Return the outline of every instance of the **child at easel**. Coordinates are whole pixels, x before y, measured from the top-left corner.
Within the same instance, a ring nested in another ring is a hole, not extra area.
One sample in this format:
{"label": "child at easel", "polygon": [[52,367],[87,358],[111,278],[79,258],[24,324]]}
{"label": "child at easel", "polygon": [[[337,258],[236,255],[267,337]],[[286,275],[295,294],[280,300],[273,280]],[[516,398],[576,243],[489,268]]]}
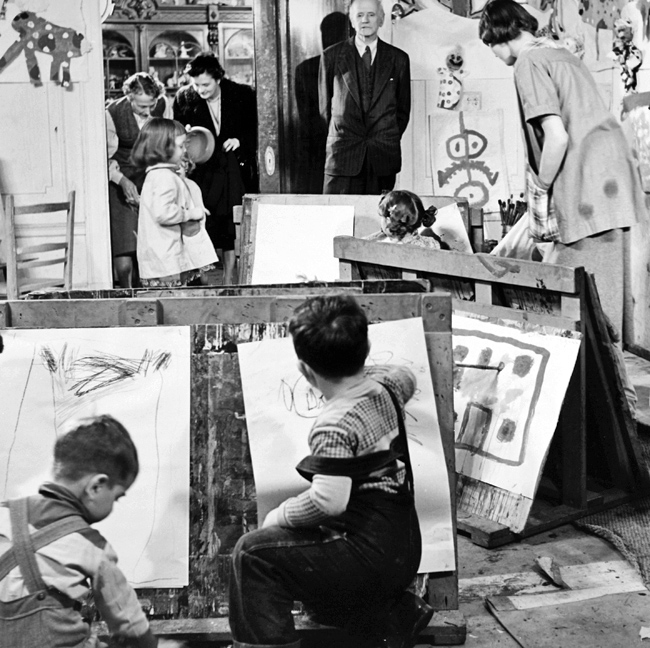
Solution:
{"label": "child at easel", "polygon": [[204,284],[206,272],[214,267],[217,256],[205,228],[205,217],[207,213],[197,184],[181,175],[185,148],[186,132],[180,122],[163,118],[152,118],[142,128],[133,148],[132,159],[135,165],[146,168],[146,177],[141,194],[139,213],[137,253],[142,285],[146,287],[171,287],[184,286],[197,275],[201,275]]}
{"label": "child at easel", "polygon": [[114,417],[104,415],[79,421],[55,443],[51,481],[42,484],[37,495],[0,502],[0,645],[13,648],[33,648],[37,646],[56,646],[68,648],[106,648],[82,613],[82,606],[91,596],[111,635],[113,645],[131,646],[135,648],[185,648],[186,643],[158,638],[152,634],[149,624],[135,593],[118,567],[114,550],[101,534],[90,526],[108,517],[115,502],[125,495],[138,475],[139,465],[137,450],[127,430]]}
{"label": "child at easel", "polygon": [[[421,199],[415,193],[405,190],[392,190],[384,195],[379,202],[378,210],[381,218],[381,231],[366,237],[370,240],[381,241],[392,243],[415,245],[419,247],[438,249],[442,247],[440,238],[429,229],[435,221],[437,209],[433,206],[425,209]],[[426,234],[420,232],[420,228],[426,228]]]}

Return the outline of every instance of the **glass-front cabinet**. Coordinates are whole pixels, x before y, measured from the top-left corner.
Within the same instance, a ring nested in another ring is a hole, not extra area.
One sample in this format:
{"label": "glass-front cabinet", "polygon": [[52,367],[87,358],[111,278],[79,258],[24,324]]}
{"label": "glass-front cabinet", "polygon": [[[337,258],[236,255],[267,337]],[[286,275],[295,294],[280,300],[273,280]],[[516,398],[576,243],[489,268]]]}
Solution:
{"label": "glass-front cabinet", "polygon": [[164,0],[148,0],[144,2],[123,2],[117,0],[115,10],[106,20],[103,26],[104,82],[107,102],[122,95],[122,84],[131,74],[141,71],[148,72],[163,83],[170,97],[189,80],[183,71],[187,63],[201,51],[214,51],[219,57],[228,77],[240,83],[255,86],[252,7],[242,4],[223,6],[219,4],[173,4]]}

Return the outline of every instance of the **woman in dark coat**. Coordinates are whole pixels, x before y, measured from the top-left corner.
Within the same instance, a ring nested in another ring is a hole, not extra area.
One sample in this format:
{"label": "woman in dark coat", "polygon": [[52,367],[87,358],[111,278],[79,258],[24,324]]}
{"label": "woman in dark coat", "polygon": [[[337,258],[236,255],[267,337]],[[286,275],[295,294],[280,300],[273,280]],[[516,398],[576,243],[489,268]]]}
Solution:
{"label": "woman in dark coat", "polygon": [[216,145],[212,156],[204,163],[197,165],[190,177],[198,183],[202,191],[204,203],[210,214],[207,218],[206,228],[224,265],[224,284],[233,284],[235,260],[235,229],[233,221],[233,207],[241,204],[244,192],[257,192],[256,153],[257,131],[257,114],[255,94],[252,89],[224,78],[225,73],[217,57],[209,53],[197,55],[184,70],[191,78],[191,84],[180,89],[174,100],[174,118],[185,125],[205,127],[213,133]]}

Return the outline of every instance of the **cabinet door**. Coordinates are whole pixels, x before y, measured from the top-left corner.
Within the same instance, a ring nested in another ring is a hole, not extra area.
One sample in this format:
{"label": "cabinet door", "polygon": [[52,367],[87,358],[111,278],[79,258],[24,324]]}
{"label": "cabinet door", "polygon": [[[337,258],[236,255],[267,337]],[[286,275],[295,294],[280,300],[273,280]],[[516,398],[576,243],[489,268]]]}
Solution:
{"label": "cabinet door", "polygon": [[183,71],[189,60],[207,48],[207,27],[199,26],[171,26],[147,26],[145,38],[145,51],[146,59],[143,63],[143,68],[164,84],[168,95],[173,96],[179,87],[189,82],[189,78]]}
{"label": "cabinet door", "polygon": [[255,87],[254,46],[253,29],[252,25],[244,25],[237,23],[220,22],[218,26],[219,46],[219,58],[228,78],[238,83],[246,84]]}
{"label": "cabinet door", "polygon": [[141,65],[139,53],[139,36],[135,26],[129,25],[121,26],[112,25],[104,27],[102,33],[103,47],[105,99],[109,100],[122,97],[122,84],[130,76],[141,69]]}

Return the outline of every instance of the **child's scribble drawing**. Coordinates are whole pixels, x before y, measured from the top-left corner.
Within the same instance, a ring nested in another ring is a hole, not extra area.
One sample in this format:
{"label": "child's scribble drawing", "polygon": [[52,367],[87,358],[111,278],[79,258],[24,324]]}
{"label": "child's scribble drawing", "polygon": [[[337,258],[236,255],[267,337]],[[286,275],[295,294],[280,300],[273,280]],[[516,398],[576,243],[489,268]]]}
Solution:
{"label": "child's scribble drawing", "polygon": [[119,552],[124,571],[131,583],[141,586],[180,587],[187,584],[189,521],[189,451],[190,357],[189,327],[34,330],[2,331],[5,345],[0,366],[0,387],[4,393],[0,421],[0,464],[5,470],[0,499],[32,493],[49,475],[52,445],[74,420],[90,415],[111,414],[128,428],[137,448],[141,467],[139,475],[128,494],[128,505],[119,506],[113,515],[98,525]]}

